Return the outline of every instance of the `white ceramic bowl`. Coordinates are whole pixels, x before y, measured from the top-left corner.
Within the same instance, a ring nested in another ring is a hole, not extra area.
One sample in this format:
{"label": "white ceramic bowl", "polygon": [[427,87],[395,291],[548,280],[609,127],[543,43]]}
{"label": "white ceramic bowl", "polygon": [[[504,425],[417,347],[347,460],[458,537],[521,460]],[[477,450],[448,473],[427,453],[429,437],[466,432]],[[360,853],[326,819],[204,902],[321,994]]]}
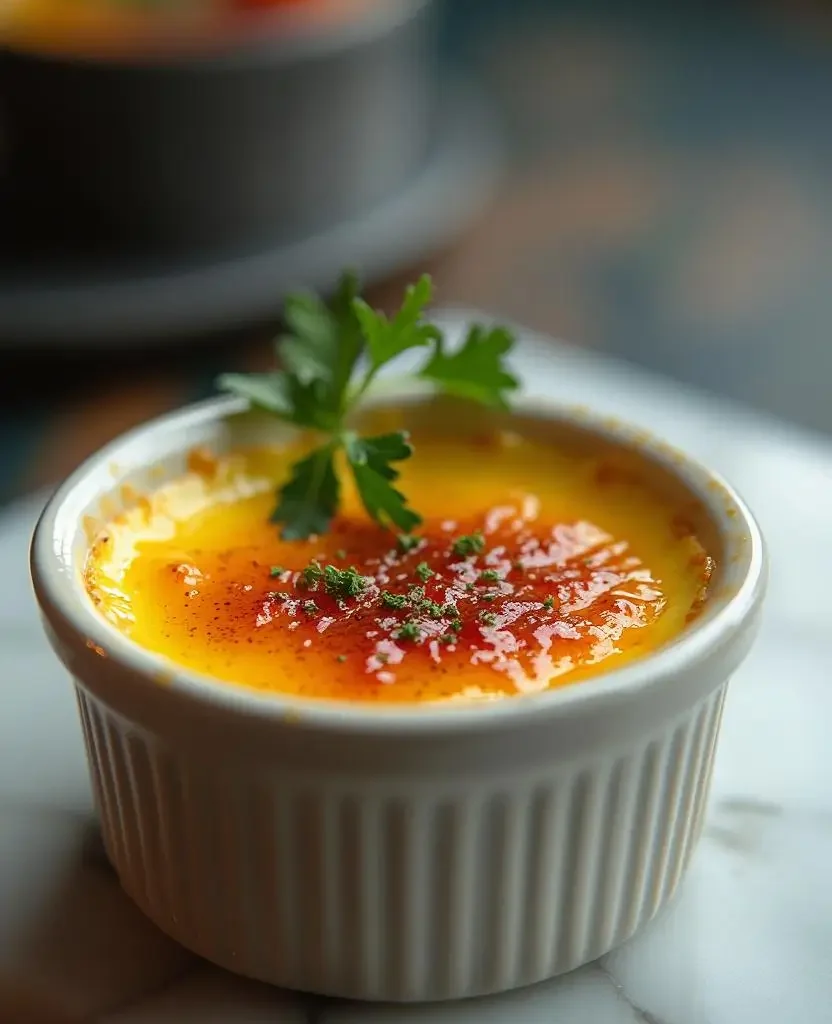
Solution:
{"label": "white ceramic bowl", "polygon": [[[578,443],[615,447],[653,463],[657,482],[685,498],[699,533],[719,562],[705,612],[673,643],[647,658],[578,685],[486,705],[382,708],[261,695],[188,672],[138,647],[98,616],[80,578],[91,531],[129,496],[183,471],[185,452],[199,444],[221,451],[254,440],[277,426],[245,413],[239,401],[222,398],[167,416],[118,439],[75,472],[50,501],[36,530],[31,554],[35,588],[51,642],[74,679],[105,844],[125,890],[158,926],[189,948],[228,969],[291,988],[369,1000],[435,1000],[495,992],[549,978],[599,956],[630,936],[674,894],[701,828],[727,682],[752,643],[767,575],[761,534],[742,501],[715,476],[642,433],[573,410],[520,406],[528,430],[569,435]],[[445,416],[462,430],[458,409],[415,402],[415,415]]]}

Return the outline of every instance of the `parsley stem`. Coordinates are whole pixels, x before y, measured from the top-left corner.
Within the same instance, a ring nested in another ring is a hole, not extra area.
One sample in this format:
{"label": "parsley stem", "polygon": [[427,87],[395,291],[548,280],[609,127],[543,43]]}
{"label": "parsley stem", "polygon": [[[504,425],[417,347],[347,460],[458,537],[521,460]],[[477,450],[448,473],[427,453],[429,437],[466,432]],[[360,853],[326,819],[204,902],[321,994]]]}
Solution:
{"label": "parsley stem", "polygon": [[[417,387],[419,393],[426,395],[435,394],[435,389],[427,382],[412,374],[385,374],[381,383],[392,392],[401,389],[415,394]],[[344,418],[357,406],[360,401],[375,382],[381,367],[377,367],[369,370],[364,379],[356,388],[349,392],[345,405]]]}
{"label": "parsley stem", "polygon": [[377,366],[369,368],[363,380],[358,386],[356,390],[349,394],[347,401],[347,411],[349,411],[357,405],[365,394],[373,382],[381,367]]}

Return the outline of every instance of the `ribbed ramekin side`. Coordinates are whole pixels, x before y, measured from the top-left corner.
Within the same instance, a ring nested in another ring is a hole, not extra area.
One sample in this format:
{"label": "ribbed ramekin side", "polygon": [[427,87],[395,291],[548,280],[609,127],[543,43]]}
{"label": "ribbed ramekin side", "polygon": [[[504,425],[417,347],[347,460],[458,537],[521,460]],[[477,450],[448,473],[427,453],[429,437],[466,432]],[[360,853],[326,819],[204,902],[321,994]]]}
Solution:
{"label": "ribbed ramekin side", "polygon": [[79,687],[79,704],[106,846],[127,892],[160,927],[196,952],[232,970],[284,986],[353,998],[407,1001],[463,997],[508,989],[565,972],[612,949],[652,916],[674,892],[700,829],[725,691],[724,685],[680,720],[628,750],[574,764],[540,765],[538,771],[459,779],[374,779],[290,774],[276,766],[192,762],[134,729]]}

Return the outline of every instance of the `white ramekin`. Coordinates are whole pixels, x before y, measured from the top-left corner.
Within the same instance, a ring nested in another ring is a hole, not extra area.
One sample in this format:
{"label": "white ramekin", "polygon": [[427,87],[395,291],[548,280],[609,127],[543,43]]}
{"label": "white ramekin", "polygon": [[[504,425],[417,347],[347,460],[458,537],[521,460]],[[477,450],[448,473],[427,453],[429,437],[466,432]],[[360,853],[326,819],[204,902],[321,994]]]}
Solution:
{"label": "white ramekin", "polygon": [[[574,409],[519,406],[539,430],[568,433],[652,462],[656,477],[685,497],[690,515],[717,557],[718,569],[704,612],[676,641],[647,658],[579,685],[483,706],[385,708],[264,696],[186,671],[138,647],[98,616],[80,577],[92,530],[141,492],[184,470],[185,454],[196,445],[223,451],[275,429],[230,398],[185,409],[133,431],[90,459],[58,490],[40,519],[32,544],[32,573],[48,636],[75,682],[94,789],[107,849],[125,890],[158,926],[193,951],[233,971],[291,988],[369,1000],[434,1000],[490,993],[546,979],[597,957],[635,933],[674,893],[700,831],[727,682],[753,642],[765,583],[765,555],[758,528],[743,503],[721,480],[645,434]],[[430,415],[454,415],[440,404]]]}

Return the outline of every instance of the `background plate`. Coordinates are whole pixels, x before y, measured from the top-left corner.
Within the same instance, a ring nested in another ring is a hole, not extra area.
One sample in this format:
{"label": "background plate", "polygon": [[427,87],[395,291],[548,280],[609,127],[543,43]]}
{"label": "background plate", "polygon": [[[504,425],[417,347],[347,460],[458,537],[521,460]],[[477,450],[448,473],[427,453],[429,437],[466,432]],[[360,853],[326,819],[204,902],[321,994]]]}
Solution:
{"label": "background plate", "polygon": [[444,115],[431,161],[406,189],[361,218],[272,250],[232,253],[214,260],[165,264],[164,260],[119,266],[111,260],[71,272],[46,266],[13,276],[0,268],[0,347],[41,344],[96,348],[175,343],[176,338],[244,326],[278,315],[283,294],[298,286],[316,291],[330,288],[346,264],[358,268],[366,280],[407,267],[453,239],[479,213],[496,183],[500,152],[497,131],[475,88],[456,82],[447,87],[447,100],[441,104]]}

